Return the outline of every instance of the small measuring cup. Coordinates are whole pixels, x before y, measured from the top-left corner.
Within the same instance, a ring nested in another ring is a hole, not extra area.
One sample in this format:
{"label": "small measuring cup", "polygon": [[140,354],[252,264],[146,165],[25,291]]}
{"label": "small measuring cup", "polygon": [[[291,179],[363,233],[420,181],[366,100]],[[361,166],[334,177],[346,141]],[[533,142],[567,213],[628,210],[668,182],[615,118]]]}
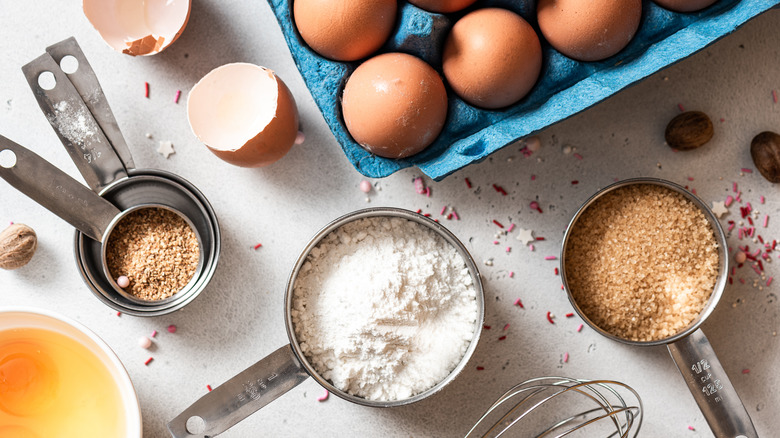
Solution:
{"label": "small measuring cup", "polygon": [[[564,235],[561,256],[561,275],[564,287],[571,303],[581,318],[592,328],[603,336],[625,344],[637,346],[653,346],[666,345],[695,400],[714,434],[719,437],[740,438],[757,438],[758,436],[751,419],[709,342],[700,327],[714,310],[724,291],[728,273],[727,241],[719,222],[710,209],[698,198],[677,184],[657,178],[633,178],[614,183],[599,191],[585,202],[575,214],[568,226]],[[578,305],[567,282],[566,269],[567,244],[573,230],[584,211],[600,198],[613,190],[633,184],[649,184],[664,187],[680,194],[689,200],[701,210],[712,228],[718,246],[719,272],[713,291],[706,305],[696,318],[686,328],[670,337],[653,341],[634,341],[616,336],[604,330],[591,321]]]}
{"label": "small measuring cup", "polygon": [[[168,428],[174,438],[207,438],[220,434],[310,377],[331,393],[353,403],[374,407],[394,407],[416,402],[435,394],[452,381],[463,369],[476,348],[484,319],[484,295],[480,276],[476,264],[462,243],[447,228],[432,220],[407,210],[386,207],[365,209],[350,213],[335,220],[316,233],[300,254],[291,272],[287,282],[284,306],[286,327],[290,343],[282,347],[206,394],[168,423]],[[391,217],[407,219],[428,228],[455,248],[463,259],[473,280],[478,308],[473,337],[466,351],[458,364],[447,377],[430,389],[406,399],[390,401],[375,401],[352,395],[335,387],[318,373],[305,357],[295,333],[291,315],[295,281],[310,252],[332,231],[350,222],[369,217]]]}
{"label": "small measuring cup", "polygon": [[[204,273],[204,240],[201,236],[202,228],[197,226],[189,217],[163,203],[148,203],[138,204],[121,210],[103,197],[96,194],[36,154],[0,135],[0,177],[79,230],[77,237],[84,247],[92,249],[94,258],[89,259],[90,275],[100,274],[97,279],[111,285],[113,293],[141,307],[151,307],[157,313],[170,308],[171,303],[181,304],[182,301],[192,299],[202,288]],[[162,208],[173,212],[181,217],[193,230],[198,240],[200,256],[197,268],[192,280],[180,291],[168,298],[156,301],[142,300],[127,293],[117,285],[107,268],[108,241],[112,231],[127,215],[143,208]]]}
{"label": "small measuring cup", "polygon": [[[160,170],[135,168],[132,157],[95,74],[75,39],[69,38],[47,48],[44,54],[21,68],[42,110],[85,180],[91,191],[40,157],[4,137],[0,137],[0,153],[13,155],[13,165],[0,168],[0,175],[21,191],[76,227],[74,247],[79,271],[92,292],[103,302],[116,310],[136,316],[155,316],[172,312],[192,301],[208,284],[216,268],[220,247],[220,233],[216,216],[208,201],[198,189],[179,176]],[[176,213],[186,221],[198,238],[200,254],[198,267],[192,281],[172,297],[155,301],[139,300],[118,287],[106,270],[104,242],[115,224],[132,211],[142,207],[164,208]]]}

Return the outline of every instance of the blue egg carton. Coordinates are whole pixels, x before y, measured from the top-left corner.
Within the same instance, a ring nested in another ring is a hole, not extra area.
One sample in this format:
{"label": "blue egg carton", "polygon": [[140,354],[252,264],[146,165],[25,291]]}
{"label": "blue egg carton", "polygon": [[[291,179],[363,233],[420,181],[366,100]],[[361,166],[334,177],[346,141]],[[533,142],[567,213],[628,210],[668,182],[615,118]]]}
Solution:
{"label": "blue egg carton", "polygon": [[480,161],[499,149],[586,109],[624,88],[698,51],[735,30],[750,19],[780,4],[780,0],[720,0],[710,7],[695,13],[676,13],[662,8],[649,0],[643,0],[643,9],[639,30],[628,46],[616,55],[600,62],[581,62],[570,59],[553,49],[543,38],[536,22],[536,2],[532,0],[479,0],[472,7],[454,14],[438,14],[425,11],[401,0],[393,34],[379,52],[404,52],[417,56],[431,64],[441,75],[441,52],[450,27],[464,14],[481,7],[502,7],[516,12],[532,24],[540,37],[543,51],[543,64],[540,79],[528,95],[516,104],[501,110],[485,110],[469,105],[448,89],[449,107],[445,127],[434,143],[425,150],[409,158],[397,160],[376,156],[363,149],[350,135],[342,118],[340,100],[346,80],[360,62],[338,62],[322,57],[308,47],[296,30],[292,17],[292,5],[290,0],[268,0],[280,26],[295,62],[326,121],[350,162],[363,175],[374,178],[385,177],[403,168],[415,166],[428,176],[438,180],[469,164]]}

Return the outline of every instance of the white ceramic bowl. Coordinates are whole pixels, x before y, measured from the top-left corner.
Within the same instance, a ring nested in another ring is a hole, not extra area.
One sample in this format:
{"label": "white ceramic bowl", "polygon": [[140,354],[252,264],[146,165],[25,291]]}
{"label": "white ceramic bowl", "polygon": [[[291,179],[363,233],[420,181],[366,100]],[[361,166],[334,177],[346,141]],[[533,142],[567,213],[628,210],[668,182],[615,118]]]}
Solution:
{"label": "white ceramic bowl", "polygon": [[124,414],[126,421],[125,438],[142,438],[142,422],[139,402],[132,383],[126,370],[116,355],[105,342],[85,326],[71,319],[44,309],[29,307],[0,307],[0,331],[16,328],[37,328],[55,331],[69,337],[90,350],[103,364],[110,373],[119,391],[124,408]]}

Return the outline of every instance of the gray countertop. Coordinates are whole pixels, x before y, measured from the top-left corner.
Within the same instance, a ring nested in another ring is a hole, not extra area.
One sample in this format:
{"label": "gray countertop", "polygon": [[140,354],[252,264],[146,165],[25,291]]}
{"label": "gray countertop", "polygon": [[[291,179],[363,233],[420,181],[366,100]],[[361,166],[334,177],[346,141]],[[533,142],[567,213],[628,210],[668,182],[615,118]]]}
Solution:
{"label": "gray countertop", "polygon": [[[767,228],[759,227],[764,239],[780,239],[780,192],[756,172],[748,148],[753,136],[763,130],[780,131],[780,103],[773,102],[772,89],[780,89],[780,12],[771,10],[710,47],[591,108],[540,133],[542,149],[524,158],[518,143],[437,182],[425,181],[432,189],[430,198],[416,193],[412,181],[421,173],[411,168],[372,182],[375,189],[367,196],[358,189],[363,177],[353,169],[330,133],[294,65],[271,10],[265,1],[193,1],[190,23],[178,41],[160,55],[134,58],[116,53],[106,46],[84,17],[79,2],[0,0],[2,62],[0,66],[0,133],[29,148],[73,176],[82,180],[36,103],[20,69],[54,43],[75,35],[97,74],[139,168],[159,168],[179,174],[199,188],[213,204],[222,228],[222,251],[218,268],[208,288],[186,308],[166,316],[147,318],[118,315],[95,298],[81,280],[74,261],[72,227],[0,181],[0,225],[20,221],[36,229],[40,247],[30,264],[16,271],[0,271],[0,306],[21,305],[52,309],[87,325],[109,344],[125,365],[139,395],[146,437],[167,437],[165,424],[204,393],[287,343],[282,298],[290,269],[312,234],[343,213],[370,206],[392,206],[431,213],[466,244],[484,275],[487,329],[465,371],[439,394],[415,404],[386,410],[359,406],[334,397],[318,403],[325,390],[311,378],[222,435],[228,437],[280,436],[463,436],[482,413],[507,388],[530,378],[550,375],[623,381],[637,390],[643,399],[645,417],[640,436],[710,437],[711,432],[665,348],[627,346],[608,340],[587,327],[577,333],[580,318],[564,316],[573,311],[554,271],[560,261],[544,259],[558,254],[563,231],[574,212],[591,194],[616,179],[640,176],[661,177],[693,188],[706,203],[725,200],[736,181],[744,200],[771,217]],[[233,167],[217,159],[191,133],[186,117],[186,95],[197,80],[215,67],[242,60],[274,69],[295,95],[307,140],[274,165],[257,170]],[[780,357],[778,283],[753,285],[757,276],[747,265],[736,272],[719,305],[703,327],[762,437],[779,429],[780,382],[773,362]],[[678,105],[707,112],[716,124],[712,142],[695,151],[675,153],[664,144],[664,126],[679,112]],[[514,238],[518,230],[498,236],[494,219],[506,225],[512,223],[543,238],[532,251]],[[138,347],[137,338],[159,331],[151,352]],[[159,141],[172,141],[176,152],[167,159],[156,151]],[[438,214],[445,205],[455,208],[461,220],[448,220]],[[720,221],[740,220],[735,204]],[[777,275],[778,260],[765,266],[767,276]],[[757,244],[729,235],[729,245]],[[528,206],[538,199],[542,215]],[[179,328],[174,335],[164,329],[171,323]],[[506,189],[506,197],[493,189],[493,183]],[[547,322],[547,311],[555,314],[555,325]],[[144,82],[150,84],[150,97],[144,98]],[[520,297],[525,309],[512,305]],[[183,99],[173,103],[178,89]]]}

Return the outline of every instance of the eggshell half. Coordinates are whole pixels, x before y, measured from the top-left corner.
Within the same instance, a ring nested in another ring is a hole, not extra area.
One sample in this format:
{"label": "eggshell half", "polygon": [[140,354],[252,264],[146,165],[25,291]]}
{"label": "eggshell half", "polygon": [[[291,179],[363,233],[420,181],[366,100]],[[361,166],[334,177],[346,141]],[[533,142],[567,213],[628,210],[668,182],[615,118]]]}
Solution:
{"label": "eggshell half", "polygon": [[464,9],[474,3],[477,0],[409,0],[409,2],[423,9],[431,12],[446,13],[450,13]]}
{"label": "eggshell half", "polygon": [[542,64],[542,52],[539,39],[531,25],[520,16],[508,10],[497,8],[485,8],[472,11],[456,22],[447,38],[443,54],[443,72],[447,81],[455,92],[468,103],[483,108],[493,109],[505,107],[518,101],[528,93],[538,79]]}
{"label": "eggshell half", "polygon": [[380,48],[389,37],[394,26],[397,13],[397,0],[293,0],[293,12],[295,24],[303,40],[315,51],[321,55],[334,60],[343,61],[352,61],[365,58]]}
{"label": "eggshell half", "polygon": [[183,31],[188,21],[191,8],[191,0],[83,0],[82,6],[85,15],[107,44],[116,50],[129,55],[150,55],[155,54],[165,49],[177,39]]}
{"label": "eggshell half", "polygon": [[201,79],[189,93],[187,108],[188,120],[195,135],[217,156],[228,163],[243,167],[258,167],[270,164],[283,157],[290,149],[294,143],[298,132],[299,118],[294,98],[287,86],[272,70],[249,63],[233,63],[216,68]]}
{"label": "eggshell half", "polygon": [[639,26],[642,8],[642,0],[539,0],[537,7],[538,25],[544,37],[556,50],[573,59],[583,61],[598,61],[614,55],[624,48],[634,36]]}
{"label": "eggshell half", "polygon": [[678,12],[694,12],[705,8],[715,3],[718,0],[654,0],[655,3],[667,9]]}
{"label": "eggshell half", "polygon": [[343,93],[342,106],[343,117],[348,130],[357,143],[373,154],[388,158],[405,158],[420,152],[432,143],[442,130],[446,118],[448,105],[446,91],[442,79],[432,67],[417,57],[401,53],[386,53],[369,59],[357,68],[348,79]]}

